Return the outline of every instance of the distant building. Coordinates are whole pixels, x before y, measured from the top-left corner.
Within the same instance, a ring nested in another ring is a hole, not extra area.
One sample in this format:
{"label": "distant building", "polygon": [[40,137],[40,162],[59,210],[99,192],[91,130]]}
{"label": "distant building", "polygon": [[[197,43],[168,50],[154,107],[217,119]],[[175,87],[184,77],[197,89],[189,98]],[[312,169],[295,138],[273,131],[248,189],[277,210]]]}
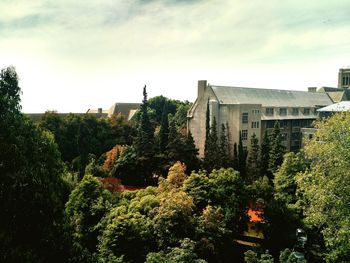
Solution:
{"label": "distant building", "polygon": [[350,87],[350,68],[347,68],[343,69],[339,69],[338,78],[338,88],[347,89],[349,89]]}
{"label": "distant building", "polygon": [[215,117],[218,124],[218,132],[222,123],[227,124],[229,129],[230,141],[231,149],[235,142],[238,143],[239,139],[239,133],[241,133],[242,141],[245,148],[249,147],[251,137],[254,132],[260,143],[265,130],[271,133],[273,129],[275,122],[278,121],[280,126],[284,144],[288,151],[296,151],[301,148],[302,139],[301,128],[311,128],[313,122],[318,116],[317,110],[321,108],[343,100],[348,100],[350,97],[347,90],[338,88],[323,87],[317,91],[316,87],[309,88],[308,92],[301,91],[249,88],[237,87],[219,86],[207,84],[206,80],[198,81],[198,95],[196,100],[188,112],[188,128],[191,132],[194,138],[196,145],[199,149],[200,156],[204,155],[204,149],[206,129],[205,125],[206,117],[207,103],[209,103],[210,115],[210,124]]}
{"label": "distant building", "polygon": [[[77,115],[81,115],[90,114],[95,116],[98,118],[105,118],[120,114],[124,116],[125,116],[128,121],[132,118],[139,108],[141,104],[139,103],[115,103],[107,110],[103,110],[102,108],[94,109],[89,109],[84,113],[73,113],[73,114]],[[39,122],[44,113],[26,113],[27,116],[35,122]],[[61,116],[66,116],[72,113],[58,113]]]}

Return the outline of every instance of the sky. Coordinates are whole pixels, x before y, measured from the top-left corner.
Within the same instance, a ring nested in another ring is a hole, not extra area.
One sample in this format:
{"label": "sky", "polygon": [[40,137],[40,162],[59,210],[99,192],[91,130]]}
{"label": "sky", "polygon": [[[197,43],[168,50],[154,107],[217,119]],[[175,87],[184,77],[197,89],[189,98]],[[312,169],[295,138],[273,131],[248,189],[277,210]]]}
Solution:
{"label": "sky", "polygon": [[114,102],[141,102],[143,85],[147,85],[148,97],[162,95],[172,99],[195,101],[197,94],[197,80],[205,80],[214,85],[299,90],[305,90],[311,86],[337,86],[338,69],[350,67],[350,0],[344,0],[264,0],[90,0],[0,0],[0,69],[13,64],[19,76],[22,93],[22,112],[30,113],[54,110],[61,112],[85,112],[90,108],[108,109]]}

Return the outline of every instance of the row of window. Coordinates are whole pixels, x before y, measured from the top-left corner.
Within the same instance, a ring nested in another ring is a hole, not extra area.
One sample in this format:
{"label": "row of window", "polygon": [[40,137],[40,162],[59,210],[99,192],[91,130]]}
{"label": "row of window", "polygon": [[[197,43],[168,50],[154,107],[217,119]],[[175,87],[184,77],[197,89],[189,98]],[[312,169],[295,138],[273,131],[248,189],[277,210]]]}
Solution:
{"label": "row of window", "polygon": [[350,85],[350,74],[348,75],[346,75],[342,77],[342,85]]}
{"label": "row of window", "polygon": [[[265,109],[265,114],[270,116],[274,115],[275,108],[272,108],[270,107]],[[286,108],[279,108],[279,112],[278,112],[280,116],[286,116],[288,112],[288,109]],[[300,114],[300,109],[298,108],[292,108],[291,110],[291,114],[295,116]],[[309,108],[303,108],[302,114],[303,113],[305,115],[310,115],[311,113],[311,109]]]}
{"label": "row of window", "polygon": [[[248,130],[241,130],[241,137],[242,141],[244,141],[248,140]],[[298,133],[293,133],[291,134],[292,140],[300,140],[301,138],[301,134],[300,132]],[[288,139],[288,133],[281,133],[282,141],[287,141]]]}
{"label": "row of window", "polygon": [[[279,125],[280,128],[286,128],[288,127],[288,123],[291,122],[291,125],[293,128],[298,127],[311,127],[313,122],[313,119],[301,119],[303,120],[296,119],[293,120],[280,120],[278,121]],[[268,120],[266,121],[265,122],[265,128],[274,128],[275,124],[277,121],[275,120]]]}

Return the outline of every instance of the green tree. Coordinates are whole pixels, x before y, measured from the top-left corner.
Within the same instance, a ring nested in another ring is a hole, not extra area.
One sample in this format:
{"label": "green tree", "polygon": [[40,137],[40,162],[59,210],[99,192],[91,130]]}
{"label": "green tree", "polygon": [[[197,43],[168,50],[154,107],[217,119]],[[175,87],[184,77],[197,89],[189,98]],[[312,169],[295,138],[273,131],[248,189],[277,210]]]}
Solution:
{"label": "green tree", "polygon": [[246,160],[247,154],[243,147],[242,137],[241,134],[241,130],[239,133],[238,156],[238,170],[243,178],[245,178],[246,174]]}
{"label": "green tree", "polygon": [[311,160],[310,168],[303,173],[299,173],[296,180],[298,185],[298,191],[303,193],[307,206],[305,206],[306,223],[310,226],[315,227],[323,236],[326,247],[325,257],[327,262],[350,262],[350,211],[349,207],[350,199],[350,153],[349,149],[350,141],[350,114],[347,112],[336,114],[331,118],[318,121],[315,126],[316,130],[314,138],[305,146],[305,157]]}
{"label": "green tree", "polygon": [[72,192],[66,205],[65,212],[68,226],[70,230],[73,250],[73,260],[77,262],[95,262],[98,242],[98,236],[102,233],[99,224],[100,220],[107,214],[111,208],[111,193],[104,189],[102,183],[96,178],[90,175],[86,175],[78,185]]}
{"label": "green tree", "polygon": [[233,163],[232,168],[233,166],[234,170],[238,171],[239,169],[239,164],[238,155],[237,144],[235,141],[233,151]]}
{"label": "green tree", "polygon": [[199,259],[196,253],[195,252],[195,242],[187,238],[184,239],[180,241],[180,247],[176,247],[170,248],[166,251],[154,252],[147,255],[146,263],[161,263],[165,262],[170,263],[181,263],[185,262],[192,263],[206,263],[206,261],[202,259]]}
{"label": "green tree", "polygon": [[201,171],[197,173],[193,172],[184,182],[183,188],[186,193],[193,198],[193,201],[195,205],[195,207],[197,211],[201,211],[208,205],[209,197],[209,193],[210,187],[209,178]]}
{"label": "green tree", "polygon": [[159,138],[159,146],[160,152],[164,152],[168,143],[169,129],[168,113],[167,104],[168,106],[167,102],[164,102],[164,106],[163,108],[161,122]]}
{"label": "green tree", "polygon": [[183,144],[180,136],[177,130],[176,125],[176,124],[173,118],[172,117],[170,121],[169,132],[168,143],[166,147],[168,157],[172,162],[180,160],[183,160],[182,152],[183,148]]}
{"label": "green tree", "polygon": [[272,175],[269,169],[270,157],[270,148],[271,150],[270,143],[270,139],[267,131],[266,129],[263,135],[260,151],[260,173],[261,177],[266,176],[271,179],[272,177]]}
{"label": "green tree", "polygon": [[219,170],[213,170],[209,175],[209,185],[210,183],[209,194],[210,204],[214,206],[220,206],[223,210],[224,216],[224,220],[229,230],[233,231],[234,235],[238,233],[245,228],[246,218],[247,194],[245,185],[243,180],[239,172],[235,171],[231,168],[226,169],[222,168]]}
{"label": "green tree", "polygon": [[[106,226],[100,239],[99,248],[99,258],[101,262],[144,262],[147,254],[154,249],[154,238],[152,232],[151,220],[137,212],[128,213],[125,206],[120,206],[113,209],[108,215],[106,219]],[[135,248],[138,251],[135,253]]]}
{"label": "green tree", "polygon": [[183,156],[183,161],[185,162],[186,166],[186,173],[190,173],[199,169],[200,165],[200,162],[198,158],[198,148],[196,148],[195,144],[194,139],[191,132],[189,130],[183,146],[182,154]]}
{"label": "green tree", "polygon": [[269,159],[269,169],[272,174],[277,171],[278,167],[282,164],[283,160],[283,157],[286,149],[282,142],[282,134],[281,134],[279,125],[278,120],[275,124],[272,136],[271,137],[271,145]]}
{"label": "green tree", "polygon": [[223,125],[222,123],[220,132],[219,149],[219,155],[220,167],[227,168],[230,166],[230,153],[229,149],[228,132],[224,124]]}
{"label": "green tree", "polygon": [[259,255],[259,254],[254,251],[250,250],[249,250],[244,253],[244,259],[246,263],[274,263],[273,257],[270,255],[268,251]]}
{"label": "green tree", "polygon": [[154,154],[154,129],[150,121],[148,111],[148,102],[147,97],[146,86],[144,86],[143,91],[143,99],[142,103],[140,107],[140,119],[136,137],[134,143],[134,147],[136,151],[139,156],[152,157]]}
{"label": "green tree", "polygon": [[56,261],[64,261],[62,233],[63,208],[68,194],[68,187],[63,179],[64,169],[57,146],[54,142],[52,134],[37,127],[20,113],[20,98],[21,90],[18,84],[18,76],[13,66],[1,70],[0,75],[0,195],[0,209],[1,213],[0,220],[0,262],[45,262],[49,257],[53,257]]}
{"label": "green tree", "polygon": [[259,143],[258,139],[255,134],[254,132],[251,137],[251,141],[250,148],[248,152],[247,162],[246,171],[247,175],[247,179],[251,182],[255,181],[260,175],[260,168]]}
{"label": "green tree", "polygon": [[206,150],[204,158],[204,166],[208,173],[209,172],[216,168],[220,168],[220,162],[219,147],[219,143],[217,131],[217,123],[215,117],[214,117],[212,125],[210,128],[210,132],[208,138],[208,143],[206,140]]}
{"label": "green tree", "polygon": [[173,246],[177,244],[181,239],[192,236],[194,231],[193,213],[194,207],[192,198],[182,191],[176,190],[178,189],[174,189],[164,193],[160,197],[160,206],[156,209],[156,213],[153,219],[153,224],[154,230],[157,236],[158,243],[161,248],[165,248],[169,246]]}

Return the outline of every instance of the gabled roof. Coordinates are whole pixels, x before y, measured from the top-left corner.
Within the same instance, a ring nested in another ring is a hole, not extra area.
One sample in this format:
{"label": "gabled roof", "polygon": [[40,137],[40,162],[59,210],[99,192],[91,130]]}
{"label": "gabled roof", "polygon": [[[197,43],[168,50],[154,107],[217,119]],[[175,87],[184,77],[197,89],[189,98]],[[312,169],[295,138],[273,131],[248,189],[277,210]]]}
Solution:
{"label": "gabled roof", "polygon": [[305,107],[324,106],[329,105],[333,103],[327,93],[319,92],[292,91],[290,90],[263,89],[251,88],[237,87],[215,86],[211,86],[212,89],[218,100],[220,104],[260,104],[264,107]]}
{"label": "gabled roof", "polygon": [[139,103],[116,103],[112,105],[108,111],[108,116],[110,116],[114,114],[118,114],[120,113],[125,116],[126,116],[129,121],[135,113],[139,108],[141,104]]}
{"label": "gabled roof", "polygon": [[338,103],[330,105],[326,107],[321,108],[316,111],[320,112],[337,112],[350,111],[350,101],[343,101]]}

